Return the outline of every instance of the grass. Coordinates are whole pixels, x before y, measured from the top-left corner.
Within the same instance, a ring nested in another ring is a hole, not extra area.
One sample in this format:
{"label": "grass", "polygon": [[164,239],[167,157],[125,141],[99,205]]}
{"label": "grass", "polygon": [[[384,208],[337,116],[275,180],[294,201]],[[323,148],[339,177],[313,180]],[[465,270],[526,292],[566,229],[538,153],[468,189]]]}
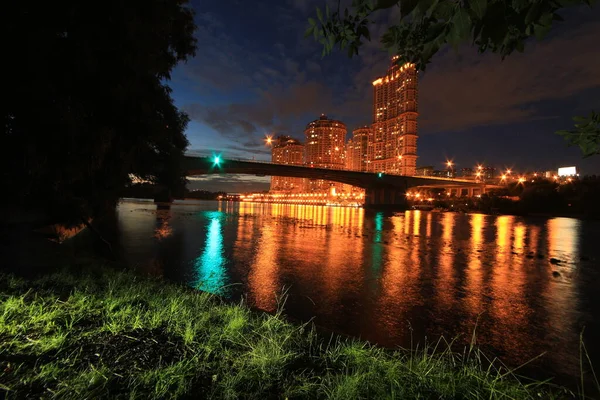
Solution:
{"label": "grass", "polygon": [[315,399],[495,399],[562,398],[575,396],[567,390],[539,382],[525,383],[497,362],[488,362],[474,346],[461,353],[453,353],[451,344],[442,340],[423,349],[390,351],[360,341],[320,334],[309,324],[298,325],[286,321],[279,312],[273,315],[253,311],[244,304],[232,305],[209,294],[93,264],[75,272],[66,270],[33,280],[24,280],[12,275],[0,275],[0,393],[9,399],[38,398],[82,399],[87,398],[141,398],[296,399],[306,398]]}

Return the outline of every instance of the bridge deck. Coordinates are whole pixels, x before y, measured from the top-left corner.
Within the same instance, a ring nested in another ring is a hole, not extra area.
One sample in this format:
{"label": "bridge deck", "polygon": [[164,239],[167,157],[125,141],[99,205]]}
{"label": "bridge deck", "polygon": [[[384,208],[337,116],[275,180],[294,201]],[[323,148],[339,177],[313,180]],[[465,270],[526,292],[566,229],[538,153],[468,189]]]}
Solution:
{"label": "bridge deck", "polygon": [[189,176],[209,174],[242,174],[296,177],[312,179],[321,179],[339,182],[367,189],[385,187],[406,190],[411,187],[424,186],[431,186],[444,187],[449,185],[458,186],[481,186],[482,184],[471,180],[450,178],[405,176],[341,170],[328,169],[278,164],[263,162],[229,159],[220,159],[219,163],[215,163],[213,158],[203,157],[185,156],[185,167]]}

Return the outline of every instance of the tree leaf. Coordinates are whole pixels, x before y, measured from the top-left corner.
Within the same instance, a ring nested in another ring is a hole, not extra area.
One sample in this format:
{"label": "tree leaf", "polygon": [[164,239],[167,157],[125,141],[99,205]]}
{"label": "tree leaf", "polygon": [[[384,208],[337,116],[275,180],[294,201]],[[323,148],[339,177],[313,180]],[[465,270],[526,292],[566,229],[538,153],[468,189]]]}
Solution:
{"label": "tree leaf", "polygon": [[471,31],[472,25],[471,19],[468,13],[465,9],[461,8],[453,17],[451,21],[452,25],[451,30],[451,35],[456,44],[464,39],[469,35]]}
{"label": "tree leaf", "polygon": [[429,16],[435,7],[438,3],[438,0],[419,0],[417,5],[414,9],[415,16],[418,17]]}
{"label": "tree leaf", "polygon": [[469,4],[475,15],[480,19],[485,15],[487,8],[487,0],[470,0]]}
{"label": "tree leaf", "polygon": [[541,40],[544,38],[551,28],[551,24],[547,25],[543,25],[535,24],[534,27],[534,34],[537,40]]}
{"label": "tree leaf", "polygon": [[323,16],[321,11],[319,7],[317,7],[316,10],[317,17],[320,22],[323,22]]}
{"label": "tree leaf", "polygon": [[537,1],[535,1],[530,7],[525,17],[524,21],[525,25],[528,25],[538,20],[541,12],[541,3]]}
{"label": "tree leaf", "polygon": [[377,0],[376,4],[370,8],[374,11],[377,10],[390,8],[398,4],[399,0]]}
{"label": "tree leaf", "polygon": [[419,1],[417,0],[400,0],[400,8],[401,16],[403,17],[409,15],[415,8],[418,5]]}

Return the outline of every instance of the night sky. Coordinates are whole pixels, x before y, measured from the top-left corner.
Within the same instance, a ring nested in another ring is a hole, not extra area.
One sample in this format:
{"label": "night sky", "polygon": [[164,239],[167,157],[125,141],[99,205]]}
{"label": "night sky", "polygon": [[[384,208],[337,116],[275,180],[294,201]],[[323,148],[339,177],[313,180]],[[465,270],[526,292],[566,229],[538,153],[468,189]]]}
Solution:
{"label": "night sky", "polygon": [[[378,38],[385,30],[382,24],[371,27],[372,41],[365,44],[358,57],[348,58],[344,51],[322,58],[320,45],[311,38],[304,38],[308,17],[315,13],[315,5],[323,6],[325,0],[223,1],[192,1],[196,14],[198,49],[196,57],[175,70],[171,84],[176,105],[188,113],[191,119],[187,132],[191,151],[201,154],[220,153],[225,157],[270,160],[270,150],[263,145],[265,134],[288,134],[303,141],[303,128],[322,113],[347,124],[349,136],[354,128],[371,123],[372,81],[389,67],[389,55],[380,49]],[[553,132],[559,129],[571,129],[573,115],[587,115],[592,109],[600,110],[600,6],[592,10],[584,6],[563,13],[566,22],[559,23],[543,42],[530,41],[523,54],[515,53],[503,61],[495,54],[480,55],[468,45],[456,52],[449,47],[438,54],[419,77],[419,119],[418,166],[431,165],[441,170],[447,158],[453,159],[458,169],[482,163],[500,168],[511,167],[518,171],[555,169],[560,166],[576,165],[582,174],[600,174],[600,156],[582,159],[579,148],[567,148],[563,139]],[[223,175],[193,179],[189,188],[235,192],[268,189],[269,177]],[[388,13],[381,18],[393,20],[394,16]]]}

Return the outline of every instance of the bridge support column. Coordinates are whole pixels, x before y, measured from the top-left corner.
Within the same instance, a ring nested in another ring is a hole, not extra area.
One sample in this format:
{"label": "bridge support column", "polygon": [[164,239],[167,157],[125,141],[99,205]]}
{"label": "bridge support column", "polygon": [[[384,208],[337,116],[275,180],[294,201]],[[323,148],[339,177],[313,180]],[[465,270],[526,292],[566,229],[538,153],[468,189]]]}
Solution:
{"label": "bridge support column", "polygon": [[396,188],[372,188],[366,189],[365,198],[365,208],[383,208],[404,210],[408,208],[408,204],[406,198],[406,191]]}

